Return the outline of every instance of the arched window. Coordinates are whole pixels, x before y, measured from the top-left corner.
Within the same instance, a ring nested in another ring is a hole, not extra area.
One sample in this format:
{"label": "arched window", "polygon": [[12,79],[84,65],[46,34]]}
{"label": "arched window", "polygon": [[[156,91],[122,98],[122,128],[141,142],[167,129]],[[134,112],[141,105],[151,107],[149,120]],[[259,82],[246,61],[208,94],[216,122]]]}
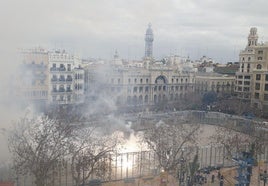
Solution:
{"label": "arched window", "polygon": [[148,103],[148,95],[145,95],[145,103]]}
{"label": "arched window", "polygon": [[157,95],[154,95],[154,103],[157,103]]}
{"label": "arched window", "polygon": [[137,96],[135,96],[137,95],[133,96],[133,104],[136,105],[137,103]]}
{"label": "arched window", "polygon": [[260,64],[258,64],[257,67],[257,69],[262,69],[262,65]]}
{"label": "arched window", "polygon": [[131,102],[131,97],[129,95],[127,98],[127,104],[129,104],[130,106]]}
{"label": "arched window", "polygon": [[170,101],[174,100],[173,99],[173,94],[170,94]]}
{"label": "arched window", "polygon": [[161,102],[161,95],[159,95],[158,98],[158,102]]}
{"label": "arched window", "polygon": [[139,104],[142,104],[143,102],[143,96],[141,94],[139,97]]}

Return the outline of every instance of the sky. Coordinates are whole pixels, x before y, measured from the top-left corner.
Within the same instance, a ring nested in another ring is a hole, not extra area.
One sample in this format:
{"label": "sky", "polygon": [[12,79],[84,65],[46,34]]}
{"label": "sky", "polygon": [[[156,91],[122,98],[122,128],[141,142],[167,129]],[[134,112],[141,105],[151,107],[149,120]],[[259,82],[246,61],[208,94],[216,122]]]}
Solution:
{"label": "sky", "polygon": [[173,54],[184,56],[188,56],[192,59],[197,59],[204,55],[211,57],[217,61],[222,63],[238,60],[239,51],[245,48],[250,27],[254,26],[258,28],[259,41],[268,41],[268,0],[226,0],[222,1],[210,0],[97,0],[2,0],[0,8],[0,21],[1,25],[0,36],[1,43],[0,52],[6,56],[10,56],[15,48],[31,48],[39,46],[49,49],[60,48],[84,57],[111,59],[116,49],[122,59],[135,59],[140,60],[144,55],[144,38],[148,23],[152,23],[152,28],[154,32],[154,49],[153,54],[156,59],[160,59],[168,55]]}

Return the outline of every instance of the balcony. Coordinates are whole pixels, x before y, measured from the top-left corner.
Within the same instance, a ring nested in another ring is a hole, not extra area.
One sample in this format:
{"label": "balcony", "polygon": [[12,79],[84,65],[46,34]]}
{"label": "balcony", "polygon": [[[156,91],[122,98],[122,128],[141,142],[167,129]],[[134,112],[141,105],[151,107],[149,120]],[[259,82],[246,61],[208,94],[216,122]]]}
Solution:
{"label": "balcony", "polygon": [[65,67],[61,67],[57,69],[59,69],[59,71],[66,71],[66,68]]}
{"label": "balcony", "polygon": [[51,82],[55,82],[59,79],[56,78],[53,78],[52,77]]}
{"label": "balcony", "polygon": [[56,67],[52,67],[51,66],[50,71],[57,71],[57,68]]}
{"label": "balcony", "polygon": [[64,67],[55,68],[57,67],[51,67],[50,70],[51,72],[55,72],[59,71],[63,72],[66,71],[66,68]]}

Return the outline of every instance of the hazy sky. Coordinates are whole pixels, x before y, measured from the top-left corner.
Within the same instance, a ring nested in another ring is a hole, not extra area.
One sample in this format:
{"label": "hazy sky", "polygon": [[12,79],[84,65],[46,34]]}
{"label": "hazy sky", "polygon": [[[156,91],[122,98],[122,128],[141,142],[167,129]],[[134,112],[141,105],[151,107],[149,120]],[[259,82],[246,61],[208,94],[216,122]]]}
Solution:
{"label": "hazy sky", "polygon": [[1,28],[0,32],[1,48],[1,53],[6,53],[13,48],[22,47],[28,48],[38,46],[42,46],[46,48],[65,48],[70,51],[81,55],[84,57],[100,57],[110,59],[117,48],[120,57],[127,59],[141,59],[144,54],[144,39],[145,31],[149,22],[152,23],[155,38],[154,43],[154,57],[160,58],[166,55],[171,54],[189,55],[193,59],[206,55],[214,58],[220,62],[232,61],[237,60],[239,51],[245,47],[250,27],[256,26],[261,40],[268,41],[268,0],[226,0],[222,1],[216,0],[71,0],[2,0],[0,8],[0,18]]}

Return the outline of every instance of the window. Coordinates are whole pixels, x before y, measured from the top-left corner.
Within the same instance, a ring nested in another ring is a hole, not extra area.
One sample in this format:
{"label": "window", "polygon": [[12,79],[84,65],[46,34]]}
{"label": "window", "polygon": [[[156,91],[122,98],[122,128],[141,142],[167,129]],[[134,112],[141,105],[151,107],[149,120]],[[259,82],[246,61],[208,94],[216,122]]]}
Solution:
{"label": "window", "polygon": [[242,85],[242,81],[238,81],[238,84],[241,85]]}
{"label": "window", "polygon": [[147,77],[146,81],[147,85],[149,83],[149,79]]}
{"label": "window", "polygon": [[259,99],[259,93],[255,93],[255,99]]}
{"label": "window", "polygon": [[131,87],[128,87],[127,90],[128,93],[131,93]]}
{"label": "window", "polygon": [[250,79],[250,76],[245,76],[245,79]]}
{"label": "window", "polygon": [[265,91],[268,91],[268,84],[265,84]]}
{"label": "window", "polygon": [[257,69],[262,69],[262,65],[260,64],[258,64],[257,67]]}
{"label": "window", "polygon": [[71,71],[71,64],[68,64],[67,66],[67,70],[70,71]]}
{"label": "window", "polygon": [[264,51],[260,50],[259,49],[258,54],[263,54],[263,52]]}
{"label": "window", "polygon": [[261,80],[261,74],[256,74],[256,80]]}
{"label": "window", "polygon": [[67,85],[67,90],[65,91],[70,92],[71,90],[71,86],[69,85]]}
{"label": "window", "polygon": [[118,79],[118,84],[120,84],[120,79]]}
{"label": "window", "polygon": [[242,79],[244,77],[240,75],[239,77],[238,75],[238,79]]}
{"label": "window", "polygon": [[135,85],[137,83],[137,79],[134,79]]}
{"label": "window", "polygon": [[260,83],[255,83],[255,90],[260,90]]}
{"label": "window", "polygon": [[244,87],[243,91],[244,90],[245,91],[249,91],[249,87]]}
{"label": "window", "polygon": [[139,91],[140,93],[143,92],[143,87],[139,87]]}
{"label": "window", "polygon": [[128,83],[130,84],[131,83],[131,79],[128,79]]}
{"label": "window", "polygon": [[145,88],[145,92],[148,92],[149,91],[149,87],[147,85]]}
{"label": "window", "polygon": [[136,93],[137,91],[137,87],[134,87],[134,88],[133,92]]}
{"label": "window", "polygon": [[248,61],[252,60],[250,59],[252,58],[248,57]]}
{"label": "window", "polygon": [[268,81],[268,74],[266,74],[265,80]]}
{"label": "window", "polygon": [[246,81],[245,80],[244,85],[250,85],[250,81]]}
{"label": "window", "polygon": [[140,79],[140,84],[144,83],[143,82],[143,79]]}
{"label": "window", "polygon": [[258,60],[262,60],[262,57],[258,57]]}
{"label": "window", "polygon": [[267,101],[268,101],[268,94],[264,94],[264,100]]}

